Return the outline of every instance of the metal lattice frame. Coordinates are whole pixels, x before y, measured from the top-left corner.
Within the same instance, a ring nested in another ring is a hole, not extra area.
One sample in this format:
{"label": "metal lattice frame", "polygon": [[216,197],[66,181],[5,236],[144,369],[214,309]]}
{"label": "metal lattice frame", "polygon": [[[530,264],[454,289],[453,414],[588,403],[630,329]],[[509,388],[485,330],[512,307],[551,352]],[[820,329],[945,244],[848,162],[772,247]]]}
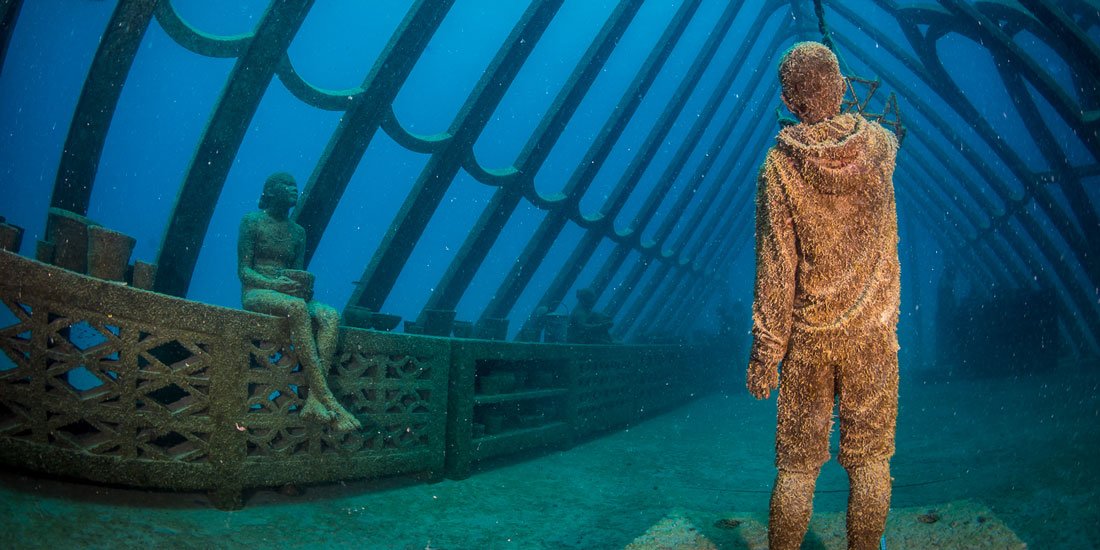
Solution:
{"label": "metal lattice frame", "polygon": [[[307,185],[295,219],[307,229],[308,256],[312,256],[354,171],[379,128],[405,149],[431,155],[362,275],[350,304],[380,309],[459,170],[497,189],[431,295],[423,311],[454,309],[522,200],[548,212],[480,316],[481,321],[507,318],[563,229],[571,223],[583,229],[582,237],[538,303],[557,305],[578,280],[601,243],[615,244],[590,285],[601,295],[618,276],[623,281],[606,302],[621,335],[680,330],[705,302],[697,299],[724,283],[721,274],[750,241],[752,176],[776,122],[760,115],[736,136],[732,133],[741,118],[776,102],[773,74],[759,69],[739,91],[731,88],[754,43],[768,41],[764,59],[773,60],[792,39],[815,38],[818,26],[804,0],[765,1],[734,57],[627,230],[618,230],[613,223],[677,119],[743,6],[732,2],[710,26],[710,35],[597,216],[583,216],[578,205],[698,10],[702,0],[686,0],[679,7],[559,195],[547,197],[534,190],[535,177],[642,4],[641,0],[621,1],[603,24],[512,166],[493,170],[480,165],[471,150],[519,71],[560,8],[563,0],[534,0],[521,17],[444,134],[416,136],[400,126],[391,104],[451,7],[453,0],[418,0],[410,9],[358,89],[325,91],[301,79],[285,53],[313,4],[312,0],[274,0],[251,34],[223,37],[207,35],[182,21],[168,0],[121,0],[111,17],[79,99],[57,174],[51,205],[85,214],[106,134],[136,51],[153,19],[178,43],[199,55],[236,59],[185,176],[160,250],[157,289],[168,294],[185,294],[217,200],[246,129],[273,77],[306,105],[344,113]],[[1090,245],[1100,239],[1100,218],[1085,189],[1086,179],[1100,174],[1100,163],[1072,167],[1028,88],[1049,104],[1095,160],[1100,158],[1100,47],[1086,33],[1099,23],[1096,0],[1083,1],[1064,8],[1048,0],[1023,0],[1019,2],[944,0],[937,5],[875,0],[874,8],[897,19],[902,36],[889,36],[848,3],[829,4],[826,11],[862,35],[831,34],[837,44],[899,94],[906,110],[918,113],[930,126],[908,128],[921,152],[903,152],[897,176],[902,207],[949,216],[955,225],[916,219],[983,284],[1056,288],[1060,309],[1078,353],[1098,352],[1100,261]],[[1050,170],[1034,172],[979,113],[945,69],[935,45],[947,35],[958,35],[984,45],[997,62],[1003,83]],[[1025,31],[1051,48],[1070,67],[1079,98],[1064,90],[1014,40]],[[741,97],[711,143],[700,143],[727,92]],[[0,53],[4,52],[22,2],[0,1]],[[994,154],[985,159],[948,119],[951,115],[969,121],[978,140]],[[703,150],[706,158],[674,197],[669,195],[689,158]],[[936,94],[925,98],[890,69],[900,65]],[[761,36],[770,16],[788,10],[794,25],[784,23],[770,36]],[[651,243],[641,236],[662,205],[669,208]],[[992,168],[992,162],[1002,163],[1025,191],[1018,195]],[[859,38],[880,46],[873,56],[860,55]],[[766,76],[771,84],[761,100],[752,101]],[[687,225],[674,244],[667,242],[679,222]],[[1051,194],[1056,184],[1068,199],[1066,207]],[[625,265],[632,251],[639,260]]]}

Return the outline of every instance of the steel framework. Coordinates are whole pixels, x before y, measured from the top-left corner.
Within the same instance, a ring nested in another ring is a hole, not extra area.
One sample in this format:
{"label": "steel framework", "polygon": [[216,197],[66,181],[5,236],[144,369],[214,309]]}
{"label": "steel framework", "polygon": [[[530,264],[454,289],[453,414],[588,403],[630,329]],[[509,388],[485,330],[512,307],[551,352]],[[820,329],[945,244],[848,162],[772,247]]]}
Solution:
{"label": "steel framework", "polygon": [[[545,212],[545,216],[480,314],[480,322],[508,318],[566,226],[579,226],[582,236],[539,299],[539,305],[556,306],[577,283],[590,286],[605,299],[620,335],[682,331],[724,281],[726,266],[740,257],[751,237],[751,188],[755,167],[777,126],[768,113],[777,105],[774,73],[744,63],[755,44],[764,43],[768,68],[794,39],[820,38],[818,22],[807,0],[765,0],[751,19],[749,34],[729,40],[728,32],[746,4],[731,1],[709,25],[710,33],[596,216],[582,214],[579,205],[698,11],[703,0],[683,0],[558,195],[546,196],[535,189],[535,178],[643,4],[642,0],[622,0],[612,11],[510,167],[481,166],[472,148],[565,0],[532,0],[443,134],[418,136],[401,127],[392,104],[451,8],[454,0],[416,0],[359,86],[351,90],[325,90],[303,80],[286,53],[313,4],[313,0],[273,0],[250,34],[215,37],[183,22],[169,0],[120,0],[102,36],[74,113],[53,188],[51,206],[86,214],[108,129],[145,31],[155,22],[180,45],[201,56],[235,60],[185,174],[159,250],[156,290],[177,296],[186,294],[213,212],[250,120],[275,77],[302,103],[343,115],[310,177],[295,217],[309,235],[307,256],[312,257],[354,172],[379,129],[406,149],[429,157],[363,272],[349,304],[380,310],[460,170],[495,190],[428,299],[423,311],[454,309],[523,200]],[[923,122],[911,125],[898,172],[899,200],[926,232],[967,269],[978,286],[1042,286],[1054,289],[1076,352],[1093,355],[1100,351],[1100,253],[1100,219],[1088,191],[1100,175],[1100,48],[1089,35],[1100,23],[1100,5],[1090,0],[1063,5],[1049,0],[943,0],[936,4],[876,0],[865,8],[838,1],[825,5],[831,22],[841,25],[827,37],[899,95],[902,107]],[[999,135],[945,66],[937,45],[949,35],[981,44],[995,62],[1004,86],[1047,167],[1036,171]],[[724,43],[737,45],[736,53],[658,178],[627,228],[614,223],[677,121],[685,116],[685,105]],[[1074,86],[1064,87],[1020,44],[1023,35],[1043,43],[1068,70]],[[21,0],[0,0],[0,64],[22,6]],[[1070,130],[1092,160],[1072,164],[1060,126]],[[729,115],[719,121],[719,107],[731,92],[739,97]],[[901,34],[884,31],[875,18],[892,17]],[[590,263],[596,274],[590,282],[578,280]],[[769,36],[763,33],[775,16],[784,19]],[[703,159],[690,174],[683,173],[691,157]],[[1005,182],[996,165],[1002,165],[1016,182]],[[596,249],[609,242],[611,254],[599,257]],[[708,142],[702,138],[709,128],[719,128]],[[972,131],[959,133],[961,119]],[[1058,127],[1044,113],[1056,113]],[[655,227],[659,208],[667,212]]]}

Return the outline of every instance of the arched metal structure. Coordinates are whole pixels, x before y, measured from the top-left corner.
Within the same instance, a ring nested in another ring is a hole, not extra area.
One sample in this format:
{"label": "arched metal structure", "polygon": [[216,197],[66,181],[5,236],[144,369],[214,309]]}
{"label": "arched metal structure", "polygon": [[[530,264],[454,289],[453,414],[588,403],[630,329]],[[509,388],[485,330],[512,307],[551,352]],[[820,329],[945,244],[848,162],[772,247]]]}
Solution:
{"label": "arched metal structure", "polygon": [[[108,23],[77,104],[56,176],[50,205],[78,213],[87,211],[104,142],[131,65],[149,26],[156,24],[182,46],[197,55],[233,59],[233,66],[185,173],[159,250],[156,290],[184,296],[224,182],[260,100],[276,79],[303,104],[342,115],[309,179],[295,219],[308,230],[308,257],[315,251],[352,176],[379,130],[406,149],[429,156],[378,248],[363,263],[363,272],[349,304],[380,310],[459,171],[494,189],[491,197],[420,312],[455,309],[519,205],[524,201],[547,213],[478,317],[482,323],[513,317],[516,303],[567,224],[580,228],[582,236],[537,302],[553,307],[579,284],[592,286],[618,318],[619,335],[683,330],[721,280],[727,265],[741,257],[751,234],[750,181],[777,122],[768,114],[777,103],[773,73],[742,63],[756,44],[767,44],[760,66],[770,67],[793,39],[821,38],[809,0],[767,0],[751,7],[730,2],[708,26],[709,34],[597,214],[582,214],[580,204],[704,0],[683,0],[558,195],[547,196],[535,189],[534,180],[643,3],[623,0],[610,12],[514,161],[505,167],[483,167],[472,148],[564,0],[533,0],[524,12],[444,133],[424,137],[404,129],[393,111],[394,100],[450,10],[454,0],[415,1],[359,86],[346,91],[315,87],[296,72],[287,51],[314,3],[310,0],[274,0],[249,34],[214,36],[184,22],[169,0],[121,0]],[[1100,236],[1100,219],[1088,189],[1100,174],[1100,48],[1090,36],[1100,24],[1100,8],[1091,0],[1067,4],[1044,0],[917,3],[877,0],[865,7],[843,2],[826,3],[833,39],[844,55],[896,92],[906,113],[919,117],[910,127],[911,144],[901,155],[898,181],[901,206],[984,287],[1037,285],[1054,289],[1070,340],[1080,354],[1100,352],[1100,263],[1095,244]],[[1024,123],[1046,168],[1035,170],[993,127],[946,67],[937,46],[947,37],[980,43],[999,69],[1000,82],[1015,102],[1013,116]],[[657,179],[629,224],[617,228],[615,221],[673,127],[685,115],[684,106],[724,44],[738,48]],[[1064,87],[1022,43],[1022,37],[1042,43],[1068,71],[1074,86]],[[0,1],[0,53],[16,29],[21,0]],[[749,33],[738,41],[726,36],[738,16],[750,19]],[[1092,158],[1072,160],[1066,140],[1076,140]],[[718,119],[719,106],[732,93],[739,98],[727,117]],[[698,154],[703,159],[688,175],[683,168]],[[900,33],[876,24],[889,17]],[[595,254],[600,245],[610,245],[609,255]],[[769,28],[772,17],[783,17],[783,24]],[[580,281],[586,268],[596,275]],[[971,128],[960,133],[960,119]]]}

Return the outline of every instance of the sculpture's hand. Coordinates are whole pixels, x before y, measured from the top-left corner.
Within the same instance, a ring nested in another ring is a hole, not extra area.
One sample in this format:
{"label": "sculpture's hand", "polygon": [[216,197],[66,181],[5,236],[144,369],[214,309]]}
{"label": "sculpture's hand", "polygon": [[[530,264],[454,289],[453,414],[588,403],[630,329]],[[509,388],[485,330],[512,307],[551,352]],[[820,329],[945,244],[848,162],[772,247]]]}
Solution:
{"label": "sculpture's hand", "polygon": [[767,399],[772,389],[777,389],[779,381],[778,367],[770,367],[756,360],[750,360],[747,375],[747,390],[757,399]]}
{"label": "sculpture's hand", "polygon": [[280,276],[272,279],[273,283],[273,290],[286,294],[293,295],[299,291],[300,284],[292,278],[285,276]]}

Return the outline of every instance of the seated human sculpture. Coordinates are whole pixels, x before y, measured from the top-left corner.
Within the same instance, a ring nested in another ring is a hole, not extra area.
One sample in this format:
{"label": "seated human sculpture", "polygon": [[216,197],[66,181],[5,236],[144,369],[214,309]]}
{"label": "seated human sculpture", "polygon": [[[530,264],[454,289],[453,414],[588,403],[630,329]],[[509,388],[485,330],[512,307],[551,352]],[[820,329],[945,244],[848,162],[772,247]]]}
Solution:
{"label": "seated human sculpture", "polygon": [[567,341],[571,343],[592,344],[607,344],[613,342],[609,331],[613,325],[612,320],[606,315],[593,309],[596,302],[596,293],[591,289],[585,288],[577,291],[576,296],[579,303],[571,313],[567,333]]}
{"label": "seated human sculpture", "polygon": [[346,431],[361,428],[361,423],[337,401],[327,383],[326,376],[337,345],[339,315],[334,308],[313,300],[314,276],[304,269],[305,230],[289,218],[289,212],[297,204],[298,194],[296,182],[289,173],[275,173],[266,180],[259,204],[259,210],[245,215],[241,221],[238,245],[238,272],[242,285],[242,303],[245,310],[289,318],[292,344],[308,380],[308,394],[300,414],[305,418],[332,424],[337,430]]}

